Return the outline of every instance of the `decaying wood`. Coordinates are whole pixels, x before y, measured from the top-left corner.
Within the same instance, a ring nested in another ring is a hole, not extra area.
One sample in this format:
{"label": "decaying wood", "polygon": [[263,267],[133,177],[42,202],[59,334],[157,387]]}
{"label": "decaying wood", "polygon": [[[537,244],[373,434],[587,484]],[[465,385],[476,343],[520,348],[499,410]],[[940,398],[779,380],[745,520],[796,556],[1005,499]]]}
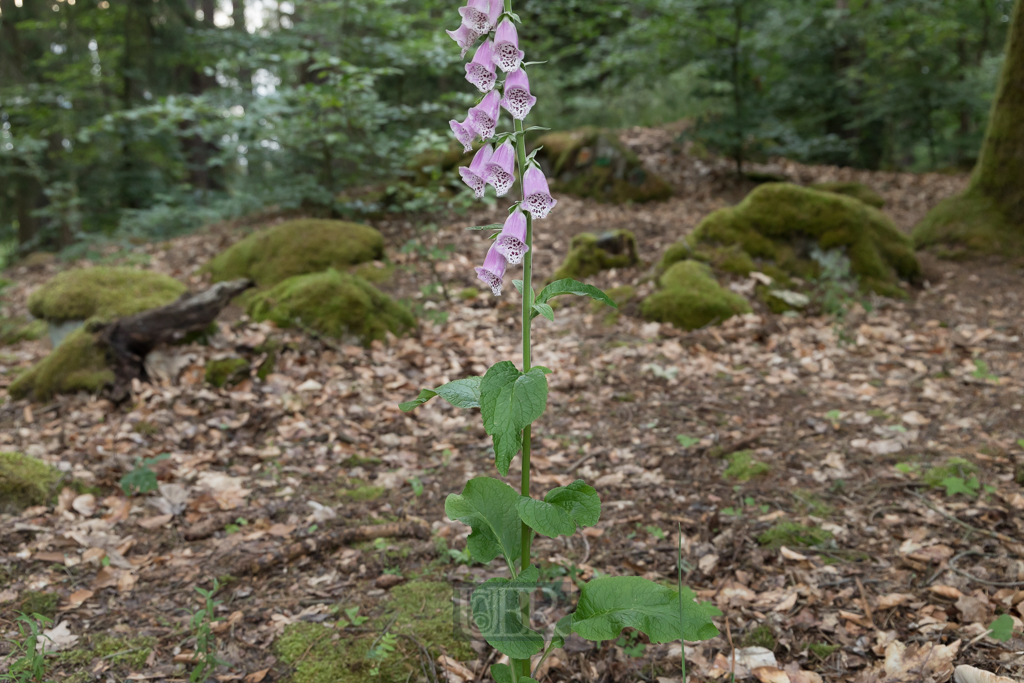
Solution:
{"label": "decaying wood", "polygon": [[331,552],[341,546],[383,538],[414,538],[422,540],[429,539],[431,534],[429,525],[423,521],[407,521],[345,528],[341,527],[329,529],[324,533],[254,556],[232,558],[227,572],[235,576],[253,575],[280,568],[291,562],[308,555],[319,555]]}
{"label": "decaying wood", "polygon": [[204,330],[212,323],[231,300],[255,284],[247,278],[218,283],[200,293],[187,293],[171,304],[119,319],[93,330],[97,335],[97,340],[106,347],[116,379],[111,396],[116,400],[124,397],[133,379],[147,379],[144,364],[145,358],[157,345],[179,341],[188,334]]}

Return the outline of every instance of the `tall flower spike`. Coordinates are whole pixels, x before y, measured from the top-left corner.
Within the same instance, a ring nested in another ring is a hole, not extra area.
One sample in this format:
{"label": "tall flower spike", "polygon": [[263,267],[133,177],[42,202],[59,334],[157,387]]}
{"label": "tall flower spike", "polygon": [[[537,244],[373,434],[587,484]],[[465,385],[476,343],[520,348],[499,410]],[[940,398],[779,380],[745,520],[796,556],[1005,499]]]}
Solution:
{"label": "tall flower spike", "polygon": [[514,24],[511,19],[505,18],[498,26],[495,33],[494,46],[494,62],[503,72],[508,73],[517,71],[525,55],[519,48],[518,34]]}
{"label": "tall flower spike", "polygon": [[484,97],[478,105],[470,109],[467,122],[471,123],[476,132],[485,141],[494,136],[500,112],[500,97],[497,91],[491,90]]}
{"label": "tall flower spike", "polygon": [[486,165],[493,155],[493,149],[491,145],[484,145],[475,155],[469,167],[460,167],[459,171],[463,180],[470,188],[474,190],[476,198],[482,198],[485,192],[486,182],[485,178],[486,174]]}
{"label": "tall flower spike", "polygon": [[503,8],[501,0],[469,0],[467,6],[459,8],[459,12],[462,18],[462,24],[480,35],[489,33],[494,27],[495,23]]}
{"label": "tall flower spike", "polygon": [[468,51],[476,41],[482,34],[475,31],[460,23],[459,28],[454,31],[448,30],[445,32],[461,47],[461,56],[464,57]]}
{"label": "tall flower spike", "polygon": [[514,119],[521,120],[525,119],[537,101],[536,97],[531,95],[528,77],[524,69],[520,69],[507,76],[504,86],[504,96],[501,102],[502,106],[511,114]]}
{"label": "tall flower spike", "polygon": [[543,172],[537,166],[532,166],[525,172],[523,180],[525,198],[522,205],[531,214],[534,219],[543,219],[558,202],[551,197],[548,184]]}
{"label": "tall flower spike", "polygon": [[497,148],[486,165],[485,178],[486,182],[492,185],[499,197],[504,196],[511,188],[514,183],[515,150],[510,139]]}
{"label": "tall flower spike", "polygon": [[507,261],[511,265],[519,265],[530,248],[526,243],[527,221],[525,215],[518,207],[507,219],[500,234],[495,242],[495,248]]}
{"label": "tall flower spike", "polygon": [[487,93],[493,89],[496,81],[496,73],[494,69],[494,58],[492,42],[486,39],[477,50],[471,62],[465,65],[466,79],[483,93]]}
{"label": "tall flower spike", "polygon": [[450,121],[450,126],[455,135],[456,139],[464,146],[464,152],[468,153],[472,151],[472,142],[477,132],[475,127],[472,122],[472,111],[465,121],[461,123],[454,119]]}
{"label": "tall flower spike", "polygon": [[474,268],[479,280],[488,285],[495,296],[500,296],[502,290],[503,278],[506,268],[506,262],[504,257],[498,251],[496,245],[492,244],[485,258],[483,266]]}

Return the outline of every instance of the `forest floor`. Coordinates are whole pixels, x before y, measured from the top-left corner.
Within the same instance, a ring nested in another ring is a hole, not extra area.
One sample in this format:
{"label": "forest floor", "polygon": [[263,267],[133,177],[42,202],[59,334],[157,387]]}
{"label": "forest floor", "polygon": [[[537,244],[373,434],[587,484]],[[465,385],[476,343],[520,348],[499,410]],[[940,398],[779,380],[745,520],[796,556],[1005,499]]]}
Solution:
{"label": "forest floor", "polygon": [[[534,496],[579,477],[596,486],[603,500],[601,522],[570,542],[540,538],[534,550],[545,577],[635,575],[674,582],[679,528],[687,584],[722,610],[720,637],[686,646],[689,676],[698,681],[757,678],[765,683],[944,681],[961,662],[1017,677],[1024,673],[1024,491],[1014,478],[1024,459],[1024,270],[1010,263],[946,263],[922,255],[927,282],[902,301],[876,298],[842,318],[774,316],[763,310],[691,333],[642,321],[634,303],[613,316],[580,299],[559,307],[554,323],[536,319],[534,361],[552,369],[548,411],[534,428]],[[149,359],[156,384],[138,384],[122,406],[86,396],[64,396],[47,405],[7,401],[0,408],[0,451],[20,451],[47,460],[90,488],[86,493],[65,488],[56,507],[36,507],[0,523],[0,631],[11,633],[18,611],[46,612],[57,622],[50,680],[185,680],[194,659],[198,588],[218,586],[213,633],[221,660],[217,680],[324,682],[344,679],[329,660],[343,644],[363,643],[354,668],[375,640],[364,633],[396,623],[390,611],[400,594],[433,630],[452,623],[416,585],[439,586],[445,605],[449,583],[500,575],[496,568],[460,562],[468,528],[444,518],[443,499],[475,475],[497,476],[479,418],[435,401],[405,415],[396,406],[419,392],[519,356],[518,294],[509,293],[428,305],[447,312],[446,323],[422,321],[418,335],[365,349],[245,321],[232,307],[207,345],[177,346]],[[634,129],[622,137],[677,186],[674,199],[651,205],[609,206],[563,196],[549,219],[537,225],[537,278],[549,276],[577,232],[630,228],[648,265],[713,209],[733,203],[751,188],[731,180],[725,162],[696,160],[672,142],[672,130]],[[543,681],[679,680],[679,648],[626,638],[595,645],[570,639],[537,675]],[[861,180],[885,196],[887,213],[906,231],[936,202],[964,187],[965,177],[861,172],[780,162],[771,168],[798,181]],[[180,239],[110,254],[108,260],[158,269],[201,289],[197,268],[253,226],[222,225]],[[430,635],[414,628],[392,656],[414,681],[422,665],[440,680],[486,680],[493,653],[478,642],[441,645],[463,663],[421,655],[418,645]],[[472,268],[485,253],[484,237],[462,227],[496,221],[505,210],[499,206],[445,219],[436,238],[457,250],[438,270],[452,293],[475,284]],[[256,350],[270,336],[282,342],[273,374],[220,390],[203,383],[204,365],[210,359],[238,353],[260,363]],[[376,221],[399,268],[387,291],[414,300],[430,276],[428,264],[398,250],[413,234],[412,217]],[[124,497],[117,483],[138,460],[170,454],[152,465],[163,487],[148,496]],[[4,301],[11,314],[23,309],[26,295],[60,266],[13,268]],[[49,350],[41,340],[0,352],[0,387]],[[643,293],[648,268],[604,272],[591,281],[605,288],[634,283]],[[986,636],[989,623],[1001,613],[1014,615],[1017,634],[1004,643]],[[371,524],[394,535],[376,540]]]}

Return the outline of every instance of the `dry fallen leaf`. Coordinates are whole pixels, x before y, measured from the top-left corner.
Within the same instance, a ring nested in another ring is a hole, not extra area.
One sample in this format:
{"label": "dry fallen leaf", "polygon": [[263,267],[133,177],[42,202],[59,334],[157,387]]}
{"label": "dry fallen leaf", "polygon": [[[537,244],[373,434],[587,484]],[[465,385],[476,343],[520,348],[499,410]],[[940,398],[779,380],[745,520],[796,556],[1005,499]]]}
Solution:
{"label": "dry fallen leaf", "polygon": [[956,600],[963,596],[962,592],[954,587],[945,585],[933,585],[928,588],[929,591],[935,594],[949,599]]}
{"label": "dry fallen leaf", "polygon": [[80,636],[71,634],[67,621],[62,621],[51,629],[43,629],[42,636],[37,644],[37,651],[57,652],[73,648]]}
{"label": "dry fallen leaf", "polygon": [[954,678],[956,683],[1018,683],[1012,679],[1005,677],[967,665],[958,665],[954,671]]}
{"label": "dry fallen leaf", "polygon": [[83,589],[74,592],[69,596],[67,605],[64,608],[68,610],[73,610],[78,608],[94,595],[93,591]]}
{"label": "dry fallen leaf", "polygon": [[74,510],[85,517],[90,517],[96,512],[96,500],[94,495],[90,494],[83,494],[74,498],[71,505]]}
{"label": "dry fallen leaf", "polygon": [[791,683],[790,679],[787,673],[779,668],[768,666],[754,668],[751,672],[761,683]]}
{"label": "dry fallen leaf", "polygon": [[877,609],[889,609],[903,604],[914,599],[913,595],[901,593],[892,593],[879,597],[877,601]]}
{"label": "dry fallen leaf", "polygon": [[860,673],[856,679],[856,683],[867,683],[873,681],[883,681],[887,683],[945,683],[953,674],[953,660],[958,652],[961,640],[957,640],[949,645],[931,643],[906,645],[900,641],[894,641],[886,647],[884,661],[880,662]]}
{"label": "dry fallen leaf", "polygon": [[784,546],[781,546],[780,551],[781,556],[787,560],[798,561],[804,561],[808,559],[805,555],[791,550]]}

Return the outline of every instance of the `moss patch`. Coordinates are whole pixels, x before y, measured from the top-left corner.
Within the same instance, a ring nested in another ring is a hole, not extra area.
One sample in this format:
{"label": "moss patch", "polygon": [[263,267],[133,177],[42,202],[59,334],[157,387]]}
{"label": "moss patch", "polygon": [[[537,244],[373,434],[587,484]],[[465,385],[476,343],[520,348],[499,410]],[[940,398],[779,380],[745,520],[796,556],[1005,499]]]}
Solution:
{"label": "moss patch", "polygon": [[913,240],[918,249],[932,248],[939,257],[954,259],[980,254],[1000,253],[1014,255],[1024,252],[1024,239],[1019,228],[1015,230],[1011,223],[993,200],[976,190],[968,190],[964,194],[946,199],[939,203],[913,230]]}
{"label": "moss patch", "polygon": [[105,353],[97,344],[93,335],[84,326],[69,334],[61,344],[44,359],[18,377],[9,387],[9,394],[16,399],[28,397],[41,402],[50,400],[56,393],[73,393],[79,391],[95,393],[114,381],[114,374],[106,365]]}
{"label": "moss patch", "polygon": [[384,258],[384,238],[376,229],[360,224],[330,220],[303,219],[283,223],[256,232],[243,239],[213,259],[202,270],[211,273],[215,282],[245,277],[252,278],[260,287],[270,287],[294,276],[324,271],[331,268],[340,269]]}
{"label": "moss patch", "polygon": [[59,593],[53,592],[46,592],[28,591],[23,594],[22,599],[18,606],[18,611],[23,614],[30,615],[38,614],[51,619],[56,615],[60,599]]}
{"label": "moss patch", "polygon": [[0,345],[8,345],[30,340],[37,340],[46,335],[48,326],[45,321],[37,319],[33,320],[23,316],[17,316],[10,318],[0,319]]}
{"label": "moss patch", "polygon": [[[381,662],[378,676],[371,678],[369,673],[374,663],[365,656],[381,633],[350,634],[317,624],[297,623],[287,627],[275,644],[275,651],[285,663],[296,667],[289,680],[293,683],[362,683],[367,680],[375,680],[381,683],[405,683],[420,676],[420,653],[412,639],[398,637],[395,652]],[[470,660],[474,655],[467,642],[455,639],[453,635],[452,606],[452,587],[444,582],[411,582],[392,589],[389,602],[385,604],[383,615],[373,621],[373,628],[381,629],[390,624],[389,632],[399,636],[406,635],[413,636],[426,646],[433,660],[442,652],[460,660]]]}
{"label": "moss patch", "polygon": [[599,236],[589,233],[582,233],[574,236],[571,241],[569,254],[551,279],[556,280],[565,278],[582,279],[612,268],[625,268],[639,264],[636,238],[632,232],[625,230],[616,230]]}
{"label": "moss patch", "polygon": [[55,667],[81,671],[90,668],[96,662],[101,659],[109,665],[108,673],[118,673],[122,678],[131,673],[136,673],[145,668],[146,662],[156,642],[152,637],[120,638],[102,635],[86,635],[78,648],[57,654],[55,658]]}
{"label": "moss patch", "polygon": [[672,194],[672,187],[659,176],[644,169],[639,157],[621,142],[613,131],[603,131],[590,126],[574,131],[549,133],[536,140],[535,145],[544,147],[537,155],[549,177],[551,190],[611,203],[640,202],[668,199]]}
{"label": "moss patch", "polygon": [[205,381],[217,387],[223,387],[227,385],[234,385],[248,377],[250,366],[248,360],[238,357],[209,361],[206,366]]}
{"label": "moss patch", "polygon": [[19,453],[3,451],[0,455],[0,512],[16,513],[30,506],[46,504],[53,496],[55,487],[60,478],[60,474],[56,469],[41,461]]}
{"label": "moss patch", "polygon": [[186,286],[174,279],[158,273],[125,267],[95,267],[61,272],[31,294],[28,301],[29,309],[33,316],[49,321],[80,320],[95,318],[106,320],[130,315],[169,304],[186,292]]}
{"label": "moss patch", "polygon": [[757,539],[761,545],[776,549],[782,546],[795,547],[806,547],[820,545],[833,538],[832,533],[815,526],[805,526],[792,522],[777,522],[773,527],[759,535]]}
{"label": "moss patch", "polygon": [[[907,296],[897,284],[900,279],[916,281],[922,273],[910,240],[879,210],[850,197],[784,183],[771,183],[757,187],[737,206],[716,211],[706,217],[687,240],[696,258],[740,274],[756,269],[776,277],[773,273],[810,279],[818,277],[822,268],[809,257],[814,246],[826,252],[837,249],[844,251],[850,262],[850,271],[858,280],[862,289],[897,298]],[[667,251],[660,267],[666,268],[685,251],[677,248]]]}
{"label": "moss patch", "polygon": [[743,647],[748,647],[753,646],[765,648],[769,650],[774,650],[776,646],[776,639],[770,626],[763,624],[744,635],[740,642]]}
{"label": "moss patch", "polygon": [[400,336],[415,328],[416,322],[410,311],[361,278],[334,270],[288,278],[269,290],[256,294],[249,302],[248,313],[256,321],[270,320],[281,327],[292,327],[297,319],[303,325],[327,336],[338,338],[354,336],[367,345],[375,339],[383,339],[387,332]]}
{"label": "moss patch", "polygon": [[737,314],[748,313],[752,310],[743,297],[720,286],[707,266],[696,261],[688,260],[678,262],[669,267],[659,279],[661,290],[649,295],[641,304],[641,311],[646,320],[671,323],[677,328],[689,330],[697,329],[715,322],[720,322]]}
{"label": "moss patch", "polygon": [[741,482],[749,481],[755,477],[765,475],[769,473],[771,469],[768,464],[754,460],[752,456],[752,452],[748,450],[734,452],[725,458],[729,464],[729,466],[722,475],[726,478],[731,479]]}
{"label": "moss patch", "polygon": [[480,291],[475,287],[468,287],[461,289],[458,295],[461,300],[466,301],[470,301],[474,300],[479,297]]}
{"label": "moss patch", "polygon": [[368,485],[364,485],[351,490],[346,491],[341,495],[348,500],[354,502],[367,502],[375,500],[381,497],[385,493],[386,489],[382,487]]}
{"label": "moss patch", "polygon": [[840,646],[826,643],[817,642],[815,643],[810,643],[807,647],[809,651],[821,659],[825,660],[841,647]]}
{"label": "moss patch", "polygon": [[831,182],[829,183],[818,183],[810,185],[809,187],[816,190],[850,196],[876,208],[882,208],[885,204],[884,198],[871,188],[863,183],[851,182]]}

